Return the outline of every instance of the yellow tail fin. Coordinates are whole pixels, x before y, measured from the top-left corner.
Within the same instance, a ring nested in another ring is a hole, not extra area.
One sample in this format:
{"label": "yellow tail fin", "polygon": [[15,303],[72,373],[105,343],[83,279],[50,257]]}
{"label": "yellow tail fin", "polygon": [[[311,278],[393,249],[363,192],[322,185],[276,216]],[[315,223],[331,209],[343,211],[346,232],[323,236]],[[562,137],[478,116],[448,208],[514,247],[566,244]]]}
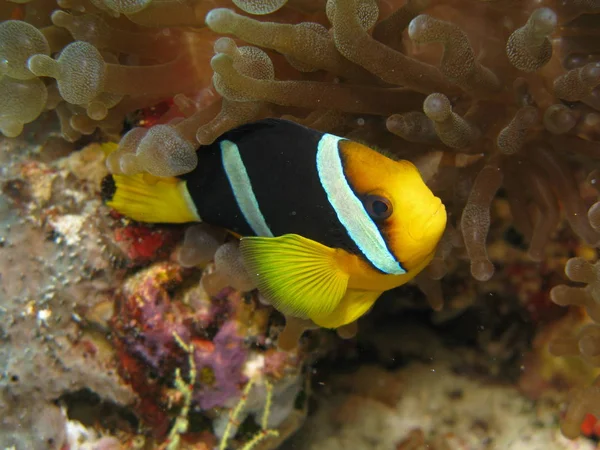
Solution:
{"label": "yellow tail fin", "polygon": [[160,178],[151,176],[147,174],[138,174],[134,175],[109,175],[102,182],[102,196],[107,205],[122,214],[134,220],[153,223],[176,223],[197,222],[201,220],[186,186],[186,182],[174,177],[168,178]]}

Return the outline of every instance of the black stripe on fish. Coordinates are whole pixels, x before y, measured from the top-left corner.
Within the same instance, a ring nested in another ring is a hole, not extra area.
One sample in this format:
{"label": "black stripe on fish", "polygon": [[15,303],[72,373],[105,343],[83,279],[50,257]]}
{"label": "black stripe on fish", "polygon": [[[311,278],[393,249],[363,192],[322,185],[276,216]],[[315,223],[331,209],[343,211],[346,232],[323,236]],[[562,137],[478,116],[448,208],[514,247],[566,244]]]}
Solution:
{"label": "black stripe on fish", "polygon": [[292,233],[311,239],[333,248],[342,248],[358,255],[358,249],[346,232],[328,201],[319,179],[316,166],[317,144],[324,134],[289,121],[278,119],[266,119],[231,130],[211,145],[198,149],[198,167],[192,172],[181,177],[187,181],[188,189],[201,217],[207,223],[227,228],[242,235],[254,235],[251,227],[245,220],[231,188],[221,161],[221,142],[228,140],[237,146],[263,217],[274,236]]}

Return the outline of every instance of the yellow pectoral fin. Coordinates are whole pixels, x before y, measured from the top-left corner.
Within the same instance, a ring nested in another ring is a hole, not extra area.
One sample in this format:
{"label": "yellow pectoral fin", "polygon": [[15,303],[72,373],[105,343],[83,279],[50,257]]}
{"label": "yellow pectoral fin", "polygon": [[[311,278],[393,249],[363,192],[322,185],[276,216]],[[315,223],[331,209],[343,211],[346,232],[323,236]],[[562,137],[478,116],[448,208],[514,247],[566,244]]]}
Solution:
{"label": "yellow pectoral fin", "polygon": [[344,296],[335,310],[331,314],[314,318],[313,321],[318,325],[324,328],[337,328],[355,321],[367,312],[382,293],[378,291],[370,291],[349,289]]}
{"label": "yellow pectoral fin", "polygon": [[338,251],[311,240],[295,234],[289,234],[278,237],[245,237],[241,239],[240,248],[245,266],[261,292],[273,306],[284,314],[304,319],[312,319],[333,313],[346,291],[349,275],[342,269]]}

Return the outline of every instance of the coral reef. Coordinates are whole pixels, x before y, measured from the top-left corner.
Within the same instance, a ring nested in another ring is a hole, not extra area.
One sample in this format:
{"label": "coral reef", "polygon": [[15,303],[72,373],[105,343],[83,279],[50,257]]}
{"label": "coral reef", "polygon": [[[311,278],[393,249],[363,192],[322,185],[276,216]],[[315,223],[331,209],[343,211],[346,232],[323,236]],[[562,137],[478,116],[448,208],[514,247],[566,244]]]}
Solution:
{"label": "coral reef", "polygon": [[[580,449],[591,450],[596,448],[595,444],[581,440],[574,442],[563,437],[553,424],[553,410],[557,405],[551,400],[532,402],[524,398],[512,387],[485,384],[454,373],[442,362],[431,364],[415,363],[405,368],[386,373],[380,368],[359,372],[350,377],[331,379],[330,393],[321,397],[319,412],[308,421],[304,433],[286,443],[282,449],[325,449],[329,450],[349,448],[372,449],[392,448],[397,450],[428,449],[434,450],[459,449],[481,450],[493,448],[512,450],[521,450],[541,448],[552,450]],[[381,384],[369,392],[364,392],[364,385],[375,379]],[[374,389],[387,390],[388,395],[383,398]],[[390,392],[396,395],[393,399]]]}
{"label": "coral reef", "polygon": [[[23,142],[16,141],[3,143],[2,208],[2,256],[0,260],[2,277],[2,337],[0,395],[3,410],[0,440],[1,447],[32,448],[60,448],[65,438],[66,419],[54,402],[67,393],[90,389],[107,402],[125,406],[133,402],[136,396],[117,375],[112,362],[112,353],[104,338],[92,328],[79,328],[83,315],[97,308],[109,295],[108,290],[112,284],[111,260],[119,251],[111,251],[107,223],[98,211],[107,211],[93,194],[97,192],[97,181],[105,172],[102,153],[97,146],[50,163],[43,162],[46,155],[38,147],[29,154]],[[69,151],[59,145],[53,151]],[[87,171],[77,170],[84,163]],[[45,148],[52,153],[52,145]]]}
{"label": "coral reef", "polygon": [[[254,295],[244,295],[230,288],[220,289],[213,298],[204,291],[200,269],[182,267],[175,256],[184,230],[180,227],[151,227],[134,224],[111,213],[100,201],[100,182],[106,174],[105,153],[97,143],[75,152],[72,145],[51,137],[44,145],[32,147],[20,139],[4,142],[1,204],[2,242],[2,301],[0,402],[3,412],[0,424],[0,447],[20,449],[108,449],[156,447],[183,448],[183,442],[209,449],[220,441],[231,408],[237,404],[249,379],[255,384],[240,417],[246,418],[243,430],[236,434],[237,425],[229,431],[229,440],[237,444],[254,439],[252,424],[260,422],[265,410],[265,398],[270,394],[268,426],[274,437],[281,426],[281,436],[290,435],[302,422],[304,413],[294,407],[296,398],[303,389],[305,354],[279,352],[274,345],[269,317],[271,308],[260,304]],[[210,265],[203,273],[208,276],[214,270]],[[195,349],[190,358],[185,346]]]}
{"label": "coral reef", "polygon": [[[539,331],[565,312],[551,305],[569,306],[568,318],[548,328],[570,336],[552,341],[551,352],[558,356],[578,355],[593,366],[599,366],[598,263],[595,249],[600,246],[600,204],[597,200],[600,129],[598,20],[600,7],[596,1],[370,0],[291,0],[287,1],[167,0],[20,0],[0,3],[0,131],[7,138],[1,141],[0,251],[1,295],[0,403],[6,412],[0,422],[0,446],[22,448],[58,448],[78,433],[92,441],[105,439],[80,427],[68,396],[86,389],[114,408],[134,411],[144,424],[138,437],[137,422],[103,430],[126,433],[108,438],[129,445],[142,434],[151,442],[165,446],[190,439],[209,447],[223,437],[232,410],[243,399],[244,410],[235,416],[246,425],[227,432],[239,446],[279,429],[260,445],[274,445],[298,427],[304,416],[291,406],[304,385],[303,365],[319,351],[284,352],[311,323],[295,323],[295,333],[280,335],[281,349],[274,346],[280,325],[244,273],[235,241],[210,227],[142,226],[109,212],[98,199],[101,181],[106,172],[168,176],[187,173],[197,165],[196,151],[227,130],[262,117],[281,117],[363,142],[415,162],[434,193],[443,199],[449,214],[449,225],[432,265],[415,281],[437,313],[433,315],[440,329],[476,305],[486,329],[469,340],[492,356],[481,366],[496,374],[518,366],[534,332],[540,333],[527,363],[546,375],[522,380],[521,387],[533,397],[537,381],[549,389],[559,371],[541,349],[551,338]],[[590,413],[599,417],[597,379],[589,388],[574,392],[561,430],[569,437],[577,436]],[[391,364],[398,354],[384,328],[368,325],[358,338],[374,343],[381,358]],[[431,436],[417,432],[392,442],[399,448],[426,445]],[[508,290],[513,300],[482,307],[476,299]],[[102,147],[86,143],[118,141],[118,148],[105,159]],[[574,361],[557,377],[572,386]],[[438,360],[441,354],[434,336],[425,350]],[[513,327],[494,320],[516,309]],[[559,273],[564,262],[569,280],[586,286],[568,287]],[[415,300],[410,287],[392,295]],[[328,348],[327,339],[317,334],[318,348]],[[345,329],[339,335],[353,337],[356,329]],[[414,358],[424,349],[420,347],[407,353]]]}
{"label": "coral reef", "polygon": [[[550,350],[552,354],[563,357],[578,356],[586,363],[593,367],[599,367],[599,362],[597,358],[599,345],[598,326],[600,319],[598,315],[598,281],[597,268],[599,263],[592,264],[582,257],[568,259],[565,269],[566,274],[571,281],[585,283],[586,287],[574,287],[566,285],[559,285],[554,287],[551,292],[552,301],[560,305],[565,306],[574,305],[585,309],[586,317],[566,333],[557,336],[551,343]],[[600,418],[600,413],[597,408],[597,385],[600,378],[596,378],[589,387],[579,387],[574,391],[572,399],[566,412],[565,419],[562,425],[563,434],[572,438],[578,435],[583,424],[588,421],[585,416],[589,414]]]}
{"label": "coral reef", "polygon": [[[250,356],[243,340],[254,337],[243,328],[242,310],[249,307],[235,290],[212,303],[200,284],[192,291],[186,293],[182,302],[172,302],[167,290],[174,290],[184,279],[183,269],[177,264],[164,262],[156,264],[139,272],[127,281],[123,287],[122,297],[118,299],[114,317],[111,324],[115,339],[115,346],[120,359],[122,376],[129,381],[141,399],[140,410],[157,435],[165,434],[169,426],[166,403],[174,401],[164,393],[165,384],[173,378],[176,370],[190,371],[187,353],[180,343],[194,347],[190,357],[193,362],[195,376],[191,407],[196,411],[204,411],[229,405],[241,396],[241,387],[249,381],[243,370]],[[259,310],[250,312],[251,316],[264,314]]]}

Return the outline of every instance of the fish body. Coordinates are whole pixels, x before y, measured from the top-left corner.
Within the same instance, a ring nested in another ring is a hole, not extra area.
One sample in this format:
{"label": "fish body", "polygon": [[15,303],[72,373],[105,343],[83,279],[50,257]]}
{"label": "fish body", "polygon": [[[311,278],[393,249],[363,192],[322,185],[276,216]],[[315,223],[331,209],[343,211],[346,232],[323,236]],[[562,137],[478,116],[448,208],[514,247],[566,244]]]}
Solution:
{"label": "fish body", "polygon": [[430,262],[446,224],[445,208],[424,183],[417,169],[409,161],[395,161],[364,145],[280,119],[266,119],[227,132],[212,144],[199,149],[197,169],[182,176],[148,183],[144,175],[113,175],[114,187],[108,196],[108,204],[132,219],[148,222],[186,222],[201,221],[227,229],[241,237],[240,247],[245,266],[261,292],[277,309],[289,316],[311,320],[322,327],[337,328],[354,321],[369,309],[382,292],[404,284],[420,272]]}

